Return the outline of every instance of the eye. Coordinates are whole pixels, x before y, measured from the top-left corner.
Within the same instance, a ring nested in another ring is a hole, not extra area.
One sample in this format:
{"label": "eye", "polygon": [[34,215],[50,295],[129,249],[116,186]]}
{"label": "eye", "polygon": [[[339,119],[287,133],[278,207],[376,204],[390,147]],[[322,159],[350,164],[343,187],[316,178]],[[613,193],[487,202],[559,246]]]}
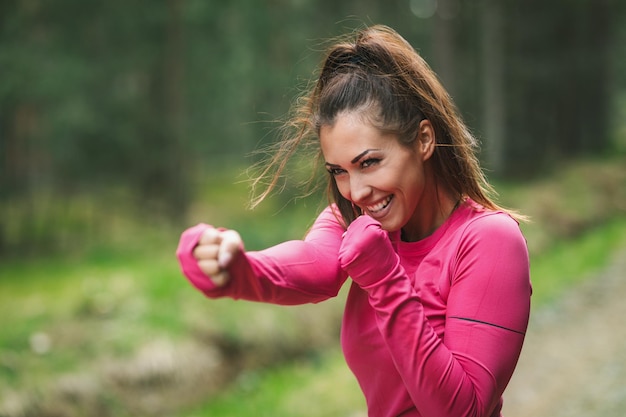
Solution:
{"label": "eye", "polygon": [[361,167],[363,168],[367,168],[377,164],[382,160],[378,158],[370,158],[363,160],[361,163]]}
{"label": "eye", "polygon": [[345,170],[344,170],[340,168],[331,167],[327,167],[327,171],[328,171],[330,175],[335,176],[345,173]]}

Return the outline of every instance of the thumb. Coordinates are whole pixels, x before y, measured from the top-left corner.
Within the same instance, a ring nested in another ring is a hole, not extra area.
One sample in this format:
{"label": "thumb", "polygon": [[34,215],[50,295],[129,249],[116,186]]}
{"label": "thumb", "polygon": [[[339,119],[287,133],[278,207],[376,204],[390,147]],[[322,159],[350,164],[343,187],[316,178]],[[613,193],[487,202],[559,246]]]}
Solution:
{"label": "thumb", "polygon": [[230,264],[235,254],[239,252],[242,248],[242,240],[240,236],[236,231],[232,230],[227,230],[221,233],[221,240],[218,251],[218,266],[222,269],[227,268]]}

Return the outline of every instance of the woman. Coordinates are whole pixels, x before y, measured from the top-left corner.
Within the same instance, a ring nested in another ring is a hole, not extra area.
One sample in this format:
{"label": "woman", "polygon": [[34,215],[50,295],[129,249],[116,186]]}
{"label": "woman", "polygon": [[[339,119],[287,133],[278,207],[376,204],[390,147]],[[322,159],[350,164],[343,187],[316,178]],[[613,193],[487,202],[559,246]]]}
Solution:
{"label": "woman", "polygon": [[275,182],[288,156],[307,140],[318,141],[329,177],[329,192],[333,203],[321,213],[303,241],[291,241],[257,252],[246,252],[238,233],[201,224],[184,232],[177,253],[185,276],[208,297],[228,297],[280,304],[316,303],[334,296],[349,276],[352,282],[344,313],[341,338],[344,354],[364,393],[370,416],[500,416],[502,395],[517,363],[528,322],[531,291],[527,247],[514,216],[496,205],[489,197],[490,188],[475,158],[475,142],[434,73],[409,44],[389,27],[375,26],[357,33],[352,41],[340,42],[330,48],[315,86],[300,104],[291,123],[293,134],[285,138],[273,161]]}

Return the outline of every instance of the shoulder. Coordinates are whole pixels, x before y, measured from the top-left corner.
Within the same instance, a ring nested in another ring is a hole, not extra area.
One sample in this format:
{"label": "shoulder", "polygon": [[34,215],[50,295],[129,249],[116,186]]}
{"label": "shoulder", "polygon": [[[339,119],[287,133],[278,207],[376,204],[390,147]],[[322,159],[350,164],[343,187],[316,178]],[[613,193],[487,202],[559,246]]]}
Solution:
{"label": "shoulder", "polygon": [[455,285],[465,282],[469,282],[481,288],[481,283],[495,290],[504,287],[516,288],[525,291],[530,287],[529,273],[530,273],[529,255],[526,241],[517,221],[506,212],[486,210],[471,210],[460,227],[456,231],[456,240],[450,243],[455,249],[451,255],[450,272],[451,283]]}
{"label": "shoulder", "polygon": [[346,229],[338,208],[334,205],[329,205],[321,211],[307,233],[307,239],[315,238],[317,236],[339,236],[340,239]]}
{"label": "shoulder", "polygon": [[328,225],[332,225],[334,227],[340,227],[345,231],[344,221],[343,220],[340,212],[336,205],[332,204],[327,206],[320,212],[315,220],[314,225],[320,223]]}
{"label": "shoulder", "polygon": [[513,237],[523,237],[518,221],[506,212],[487,209],[471,200],[467,200],[464,205],[464,210],[460,218],[459,228],[464,235],[485,236],[501,236],[501,235]]}
{"label": "shoulder", "polygon": [[481,236],[497,236],[523,236],[518,222],[507,213],[499,211],[486,211],[473,214],[464,225],[464,234],[473,234]]}
{"label": "shoulder", "polygon": [[458,220],[454,235],[458,245],[459,255],[471,252],[492,257],[507,254],[513,254],[517,256],[527,257],[527,243],[518,223],[512,216],[505,212],[486,209],[479,205],[470,201],[466,205]]}

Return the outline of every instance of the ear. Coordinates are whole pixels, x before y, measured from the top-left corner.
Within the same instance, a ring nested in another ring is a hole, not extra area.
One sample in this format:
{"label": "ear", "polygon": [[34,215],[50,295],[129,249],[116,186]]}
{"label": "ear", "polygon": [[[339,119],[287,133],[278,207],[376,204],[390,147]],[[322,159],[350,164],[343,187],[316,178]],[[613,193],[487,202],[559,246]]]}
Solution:
{"label": "ear", "polygon": [[423,162],[431,157],[434,152],[436,144],[436,138],[434,129],[430,121],[425,119],[420,122],[419,129],[416,141],[416,149],[418,153],[421,157]]}

